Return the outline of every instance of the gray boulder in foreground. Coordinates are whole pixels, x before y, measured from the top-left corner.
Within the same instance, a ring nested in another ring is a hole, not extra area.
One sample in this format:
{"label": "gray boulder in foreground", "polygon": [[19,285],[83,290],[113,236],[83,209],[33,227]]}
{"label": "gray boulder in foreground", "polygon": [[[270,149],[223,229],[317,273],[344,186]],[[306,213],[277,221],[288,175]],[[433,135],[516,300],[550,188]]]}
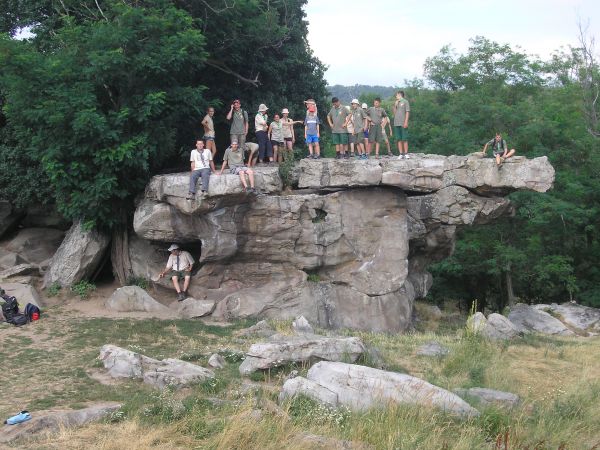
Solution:
{"label": "gray boulder in foreground", "polygon": [[174,307],[182,318],[190,319],[203,317],[212,314],[216,305],[214,301],[208,300],[199,300],[189,297],[180,302],[174,302],[170,307]]}
{"label": "gray boulder in foreground", "polygon": [[320,402],[335,406],[345,406],[354,411],[362,411],[378,407],[384,407],[389,403],[416,405],[437,408],[447,412],[461,416],[476,416],[480,413],[455,394],[438,387],[418,378],[403,374],[395,373],[358,365],[335,362],[322,361],[312,366],[307,375],[306,379],[299,377],[286,381],[280,395],[281,400],[292,397],[298,394],[305,394]]}
{"label": "gray boulder in foreground", "polygon": [[176,312],[170,309],[166,306],[160,303],[152,297],[143,289],[137,286],[125,286],[115,290],[115,292],[105,302],[105,307],[110,310],[120,312],[140,312],[159,313],[160,316],[175,317],[177,316]]}
{"label": "gray boulder in foreground", "polygon": [[62,429],[81,426],[90,422],[97,421],[112,413],[116,412],[120,409],[121,405],[113,402],[106,402],[93,405],[82,409],[65,411],[64,410],[46,411],[37,411],[31,412],[32,419],[24,423],[16,425],[4,425],[0,430],[0,443],[7,443],[21,439],[33,438],[44,432],[57,432]]}
{"label": "gray boulder in foreground", "polygon": [[288,363],[308,361],[312,359],[331,361],[340,361],[344,360],[352,362],[356,361],[360,355],[365,352],[365,346],[359,338],[353,337],[344,338],[317,336],[304,336],[300,337],[291,337],[272,342],[252,344],[245,359],[238,369],[242,375],[248,375],[260,369],[268,369],[284,365]]}
{"label": "gray boulder in foreground", "polygon": [[75,222],[66,235],[60,246],[54,255],[51,263],[44,277],[44,287],[48,287],[54,283],[58,283],[62,286],[69,286],[93,275],[100,263],[110,241],[110,237],[104,233],[93,230],[89,231],[84,230],[80,222]]}
{"label": "gray boulder in foreground", "polygon": [[572,331],[558,319],[546,312],[525,304],[519,303],[512,308],[507,318],[516,326],[519,331],[525,333],[536,332],[547,335],[572,336],[576,334]]}
{"label": "gray boulder in foreground", "polygon": [[485,388],[475,387],[477,388],[461,389],[455,389],[452,391],[464,399],[475,399],[477,406],[486,407],[493,406],[510,409],[519,405],[520,401],[520,397],[517,395],[512,393]]}
{"label": "gray boulder in foreground", "polygon": [[191,363],[176,359],[165,359],[161,361],[109,344],[102,347],[99,358],[110,375],[114,378],[132,378],[141,379],[145,383],[161,389],[167,386],[172,386],[176,388],[181,388],[191,384],[201,382],[214,377],[214,373],[210,370]]}
{"label": "gray boulder in foreground", "polygon": [[520,335],[519,329],[508,319],[502,315],[497,313],[493,313],[488,316],[486,323],[481,331],[483,336],[491,340],[508,340],[516,337]]}
{"label": "gray boulder in foreground", "polygon": [[580,305],[572,303],[565,303],[561,304],[553,304],[547,305],[543,304],[535,305],[536,309],[547,312],[549,311],[559,318],[560,321],[574,329],[580,330],[583,334],[596,335],[600,334],[600,309]]}

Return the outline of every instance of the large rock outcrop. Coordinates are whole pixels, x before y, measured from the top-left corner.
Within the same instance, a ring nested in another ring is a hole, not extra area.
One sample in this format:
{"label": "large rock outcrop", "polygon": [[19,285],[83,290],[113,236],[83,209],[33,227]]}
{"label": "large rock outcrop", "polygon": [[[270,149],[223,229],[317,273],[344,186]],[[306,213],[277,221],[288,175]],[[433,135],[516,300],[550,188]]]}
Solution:
{"label": "large rock outcrop", "polygon": [[[135,236],[130,239],[130,259],[134,275],[151,278],[164,266],[167,256],[164,250],[171,241],[197,246],[194,257],[201,261],[201,268],[193,277],[190,293],[193,297],[217,301],[213,316],[228,318],[294,318],[301,315],[321,327],[362,329],[376,331],[399,332],[411,327],[413,299],[425,296],[432,282],[427,266],[452,254],[457,227],[486,223],[513,212],[510,202],[502,197],[515,190],[526,189],[542,192],[553,186],[554,170],[545,157],[529,160],[523,157],[510,158],[499,170],[493,161],[476,155],[460,156],[418,155],[412,160],[370,160],[366,161],[304,160],[298,163],[295,173],[299,190],[282,192],[282,184],[276,168],[264,167],[256,170],[257,187],[264,195],[244,194],[237,175],[212,176],[207,196],[186,201],[188,176],[183,174],[161,175],[151,181],[135,212],[134,223]],[[159,280],[166,286],[169,280]]]}
{"label": "large rock outcrop", "polygon": [[58,283],[63,286],[69,286],[93,275],[100,263],[110,241],[110,237],[100,231],[86,231],[80,222],[76,222],[71,227],[54,256],[44,277],[44,286],[49,286],[54,283]]}

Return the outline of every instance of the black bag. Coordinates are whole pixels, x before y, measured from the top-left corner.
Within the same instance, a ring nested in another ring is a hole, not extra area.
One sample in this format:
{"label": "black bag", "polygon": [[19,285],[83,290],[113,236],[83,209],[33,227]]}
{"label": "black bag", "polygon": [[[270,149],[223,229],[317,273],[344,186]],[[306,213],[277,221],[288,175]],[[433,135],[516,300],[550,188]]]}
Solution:
{"label": "black bag", "polygon": [[2,305],[2,312],[6,321],[9,322],[14,315],[18,314],[19,310],[17,299],[13,296],[2,295],[1,297],[4,302]]}
{"label": "black bag", "polygon": [[28,320],[30,321],[35,320],[33,319],[38,320],[41,315],[41,312],[39,308],[35,305],[31,303],[28,303],[25,307],[24,311],[24,315],[27,316]]}
{"label": "black bag", "polygon": [[29,321],[28,317],[24,314],[18,313],[14,315],[13,315],[11,319],[6,321],[16,326],[21,326],[27,324]]}

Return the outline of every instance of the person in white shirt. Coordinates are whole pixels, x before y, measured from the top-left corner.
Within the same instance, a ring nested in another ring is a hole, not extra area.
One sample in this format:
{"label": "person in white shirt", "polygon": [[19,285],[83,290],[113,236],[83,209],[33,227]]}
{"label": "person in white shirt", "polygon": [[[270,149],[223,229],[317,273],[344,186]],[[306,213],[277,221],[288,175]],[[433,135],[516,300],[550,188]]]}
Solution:
{"label": "person in white shirt", "polygon": [[196,185],[199,177],[202,179],[202,186],[201,190],[202,194],[206,193],[208,189],[210,174],[216,171],[213,160],[212,153],[209,149],[204,148],[204,142],[201,140],[197,140],[196,144],[196,148],[191,151],[190,159],[191,165],[191,171],[189,188],[189,192],[187,198],[185,199],[190,200],[194,198],[196,191]]}
{"label": "person in white shirt", "polygon": [[[174,285],[177,295],[178,301],[182,301],[188,296],[187,291],[190,283],[192,267],[194,263],[194,260],[190,253],[185,251],[181,250],[177,244],[172,244],[168,250],[171,253],[167,262],[165,269],[159,274],[159,278],[164,277],[167,272],[171,270],[171,279]],[[179,280],[184,279],[184,283],[183,290],[181,289]]]}

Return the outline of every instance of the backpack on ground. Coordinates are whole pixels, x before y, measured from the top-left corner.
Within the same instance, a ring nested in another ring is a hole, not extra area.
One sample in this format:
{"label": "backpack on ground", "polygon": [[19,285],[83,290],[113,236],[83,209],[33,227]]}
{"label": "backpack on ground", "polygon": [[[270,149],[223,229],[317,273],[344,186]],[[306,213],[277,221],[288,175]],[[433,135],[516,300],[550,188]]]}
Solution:
{"label": "backpack on ground", "polygon": [[2,313],[6,321],[9,322],[13,316],[19,313],[19,308],[17,299],[13,296],[2,295],[1,300],[3,301],[2,306]]}
{"label": "backpack on ground", "polygon": [[24,315],[28,318],[29,321],[34,321],[39,319],[41,315],[41,310],[35,305],[31,303],[28,303],[25,307],[24,311]]}
{"label": "backpack on ground", "polygon": [[7,321],[7,322],[16,326],[21,326],[27,324],[29,321],[28,317],[24,314],[18,313],[14,315],[13,315],[11,319]]}

